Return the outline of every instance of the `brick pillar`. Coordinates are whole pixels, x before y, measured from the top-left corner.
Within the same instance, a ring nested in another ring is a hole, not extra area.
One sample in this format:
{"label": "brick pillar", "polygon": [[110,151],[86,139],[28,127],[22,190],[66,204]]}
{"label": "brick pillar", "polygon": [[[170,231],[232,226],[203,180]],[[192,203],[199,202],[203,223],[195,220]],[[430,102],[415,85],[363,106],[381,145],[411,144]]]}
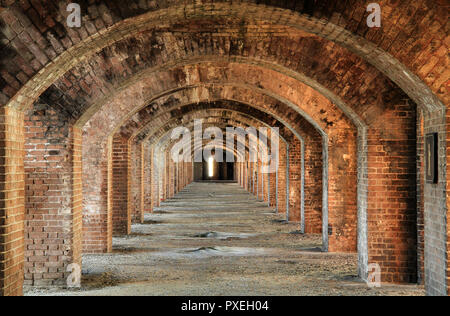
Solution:
{"label": "brick pillar", "polygon": [[183,169],[184,163],[180,162],[182,163],[176,163],[176,171],[177,169],[176,176],[176,194],[179,193],[182,188],[184,179],[183,180],[184,171]]}
{"label": "brick pillar", "polygon": [[249,164],[247,160],[244,165],[245,169],[245,170],[244,187],[246,191],[248,191],[249,185]]}
{"label": "brick pillar", "polygon": [[305,138],[305,197],[305,213],[304,217],[305,229],[304,233],[309,234],[322,234],[322,226],[323,176],[323,160],[322,139],[319,135],[317,138]]}
{"label": "brick pillar", "polygon": [[162,160],[162,159],[161,155],[158,155],[158,159],[157,172],[158,185],[157,206],[159,207],[164,198],[164,190],[165,174],[164,163]]}
{"label": "brick pillar", "polygon": [[248,161],[245,161],[244,164],[244,178],[243,180],[244,184],[243,186],[246,191],[248,191],[248,179],[249,181],[248,176]]}
{"label": "brick pillar", "polygon": [[132,148],[131,157],[131,170],[132,176],[130,177],[131,193],[131,205],[130,205],[132,213],[132,223],[143,223],[144,219],[144,190],[143,186],[144,178],[144,168],[143,164],[144,158],[143,159],[144,152],[142,146],[144,145],[141,143],[133,143],[131,147]]}
{"label": "brick pillar", "polygon": [[[447,244],[446,251],[446,281],[447,291],[447,295],[450,296],[450,189],[449,191],[450,185],[450,110],[447,106],[447,110],[445,115],[446,119],[445,129],[446,128],[445,133],[441,133],[442,136],[440,138],[441,145],[438,147],[445,152],[444,156],[446,161],[446,176],[442,182],[446,185],[446,193],[445,197],[446,203],[446,208],[447,212],[445,213],[447,225],[447,230],[446,237],[447,235],[446,244]],[[441,149],[445,146],[446,150]],[[444,134],[447,137],[443,137]]]}
{"label": "brick pillar", "polygon": [[155,162],[154,150],[152,146],[148,151],[149,159],[147,165],[150,165],[149,171],[151,187],[149,196],[148,196],[150,204],[149,203],[150,208],[148,212],[153,213],[154,208],[157,207],[158,195],[158,185],[159,187],[157,174],[158,174],[157,166]]}
{"label": "brick pillar", "polygon": [[378,116],[376,121],[371,126],[368,133],[368,153],[369,161],[368,172],[369,186],[368,209],[368,230],[369,264],[375,263],[381,265],[382,281],[392,283],[417,282],[417,180],[416,169],[417,165],[416,154],[416,106],[406,103],[393,106]]}
{"label": "brick pillar", "polygon": [[302,149],[300,141],[295,137],[293,137],[290,142],[289,147],[289,164],[290,162],[289,171],[289,221],[300,222],[301,208],[301,190],[302,164],[301,166],[302,153],[301,149]]}
{"label": "brick pillar", "polygon": [[170,176],[170,164],[169,159],[166,152],[165,154],[164,152],[165,166],[165,178],[164,197],[165,195],[164,200],[166,200],[170,198],[170,185],[171,181]]}
{"label": "brick pillar", "polygon": [[278,192],[277,198],[278,212],[280,214],[286,214],[287,210],[287,197],[286,199],[287,194],[286,189],[287,185],[286,178],[287,162],[286,157],[287,151],[287,147],[285,141],[281,141],[279,145],[279,157],[278,180],[278,186],[277,184]]}
{"label": "brick pillar", "polygon": [[242,186],[246,191],[247,189],[247,162],[242,162],[243,168],[243,173]]}
{"label": "brick pillar", "polygon": [[180,179],[181,179],[180,175],[181,167],[179,163],[173,163],[173,171],[174,171],[173,175],[174,183],[173,188],[174,186],[173,196],[175,196],[179,191]]}
{"label": "brick pillar", "polygon": [[241,187],[243,186],[243,164],[242,162],[238,162],[237,164],[239,167],[238,182]]}
{"label": "brick pillar", "polygon": [[357,162],[356,133],[354,130],[340,129],[336,129],[329,133],[328,152],[329,150],[328,165],[329,174],[328,185],[328,251],[332,252],[336,252],[357,253],[358,217],[357,204]]}
{"label": "brick pillar", "polygon": [[162,155],[163,163],[161,170],[162,185],[161,190],[161,197],[162,195],[161,201],[165,201],[166,200],[167,188],[167,169],[166,160],[164,155]]}
{"label": "brick pillar", "polygon": [[270,181],[270,207],[271,207],[275,208],[277,203],[277,198],[276,194],[277,190],[276,181],[276,172],[273,172],[268,175],[269,180],[267,181]]}
{"label": "brick pillar", "polygon": [[176,187],[175,194],[178,194],[182,188],[183,186],[184,176],[184,172],[183,167],[184,163],[182,162],[178,163],[175,163],[176,169],[176,177],[175,175],[176,183]]}
{"label": "brick pillar", "polygon": [[141,153],[140,166],[141,171],[140,186],[140,196],[141,214],[140,223],[144,223],[145,219],[146,207],[146,200],[147,196],[146,187],[151,185],[148,182],[148,174],[146,170],[146,158],[149,158],[148,157],[146,153],[147,146],[143,143],[141,143],[140,146]]}
{"label": "brick pillar", "polygon": [[272,188],[270,186],[269,179],[269,175],[268,173],[264,173],[263,176],[264,182],[264,202],[265,202],[269,203],[270,195],[270,191]]}
{"label": "brick pillar", "polygon": [[186,188],[187,185],[189,185],[189,166],[190,164],[186,162],[184,164],[184,182],[183,189]]}
{"label": "brick pillar", "polygon": [[424,117],[423,110],[418,111],[417,126],[417,199],[417,229],[418,243],[417,247],[418,263],[418,283],[422,285],[425,283],[425,216],[424,212],[425,208],[425,194],[424,196],[425,188],[425,173],[424,154],[425,144]]}
{"label": "brick pillar", "polygon": [[82,212],[81,158],[82,134],[80,129],[70,127],[66,118],[47,105],[38,104],[28,115],[25,120],[26,145],[25,146],[26,154],[24,163],[26,176],[25,198],[26,214],[25,245],[25,285],[40,286],[65,285],[68,276],[67,267],[74,263],[81,266]]}
{"label": "brick pillar", "polygon": [[258,170],[257,179],[257,183],[258,187],[257,192],[257,198],[259,201],[263,201],[263,193],[264,195],[263,188],[263,184],[262,165],[262,160],[260,159],[258,159],[257,166],[257,172]]}
{"label": "brick pillar", "polygon": [[258,164],[259,163],[255,162],[253,163],[252,164],[252,190],[253,196],[254,194],[257,199],[257,194],[258,188],[257,183],[258,185],[258,175],[257,168]]}
{"label": "brick pillar", "polygon": [[0,296],[18,296],[23,294],[24,258],[24,216],[25,212],[24,191],[24,163],[23,159],[24,155],[24,117],[23,113],[15,111],[9,108],[2,108],[0,111],[0,155],[2,159],[0,161],[0,174],[1,178],[0,185]]}
{"label": "brick pillar", "polygon": [[254,193],[254,182],[255,178],[254,167],[254,163],[252,162],[251,161],[249,166],[250,168],[250,172],[249,176],[250,182],[249,190],[253,195]]}
{"label": "brick pillar", "polygon": [[130,180],[131,176],[130,153],[131,149],[127,138],[125,138],[120,135],[116,135],[113,139],[112,148],[112,171],[111,182],[112,190],[111,203],[111,208],[113,219],[113,235],[116,236],[127,235],[131,233],[131,205],[130,201],[131,195],[131,189]]}
{"label": "brick pillar", "polygon": [[176,183],[176,166],[174,162],[169,158],[169,154],[168,156],[169,166],[169,181],[170,179],[169,186],[169,197],[171,198],[173,197],[175,193]]}
{"label": "brick pillar", "polygon": [[241,188],[245,188],[245,163],[243,162],[240,163],[241,169],[241,179],[240,184]]}
{"label": "brick pillar", "polygon": [[242,162],[238,162],[236,166],[239,166],[239,177],[238,175],[239,179],[239,183],[238,181],[240,187],[242,188],[243,187],[244,173],[244,166]]}
{"label": "brick pillar", "polygon": [[247,190],[250,194],[252,191],[252,170],[251,165],[253,165],[249,162],[247,162],[247,171],[248,169],[247,176]]}
{"label": "brick pillar", "polygon": [[83,198],[83,253],[104,253],[112,251],[112,201],[112,139],[110,136],[105,142],[99,141],[92,141],[96,132],[93,128],[90,132],[83,129],[83,143],[82,150],[83,162],[82,166],[83,170],[82,174]]}
{"label": "brick pillar", "polygon": [[255,193],[257,200],[260,200],[260,186],[260,161],[259,158],[255,164]]}
{"label": "brick pillar", "polygon": [[167,179],[167,168],[165,159],[164,155],[160,155],[162,156],[161,158],[163,162],[160,170],[161,170],[160,176],[161,178],[161,186],[160,190],[161,198],[161,202],[166,200],[166,195],[167,189],[166,191],[167,185],[166,186]]}

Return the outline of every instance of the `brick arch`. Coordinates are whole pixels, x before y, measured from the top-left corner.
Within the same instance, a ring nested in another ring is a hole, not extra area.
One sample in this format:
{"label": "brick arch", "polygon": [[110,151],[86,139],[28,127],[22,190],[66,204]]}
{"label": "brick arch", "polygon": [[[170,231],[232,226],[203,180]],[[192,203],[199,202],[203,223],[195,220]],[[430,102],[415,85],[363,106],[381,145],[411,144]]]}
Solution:
{"label": "brick arch", "polygon": [[[252,163],[236,162],[235,172],[238,183],[244,188],[256,195],[257,199],[261,199],[261,201],[266,201],[271,206],[279,206],[279,194],[277,186],[276,177],[274,173],[266,176],[262,173],[262,163],[259,158],[257,163]],[[167,152],[177,142],[169,139],[169,132],[159,138],[158,144],[165,143],[164,148],[165,146]],[[194,139],[190,139],[192,149],[190,153],[184,153],[187,155],[193,155],[196,150],[208,147],[208,141],[204,139],[202,147],[196,148],[200,144],[195,144]],[[247,144],[243,144],[246,149],[246,153],[244,154],[247,158],[243,157],[243,161],[249,161],[249,149]],[[258,175],[255,180],[255,176],[250,177],[250,175],[254,170],[258,170]],[[286,190],[285,197],[281,196],[281,200],[288,199],[288,195]],[[283,143],[287,144],[287,141],[283,137],[279,136]],[[233,125],[236,126],[240,125],[244,128],[248,126],[247,124],[242,125],[238,123]],[[227,148],[225,143],[222,147],[226,150],[231,150]],[[234,148],[235,155],[240,155],[235,151],[238,149]],[[287,219],[293,219],[295,220],[293,216]],[[275,172],[278,176],[279,171]],[[239,172],[237,172],[237,168],[239,168]]]}
{"label": "brick arch", "polygon": [[427,122],[431,120],[429,119],[428,119]]}
{"label": "brick arch", "polygon": [[[295,133],[293,123],[297,122],[296,126],[304,125],[313,128],[301,117],[296,115],[295,119],[287,120],[286,116],[276,117],[272,111],[263,112],[265,109],[261,107],[261,103],[255,103],[251,106],[245,103],[228,99],[204,98],[206,99],[197,99],[196,104],[188,103],[174,103],[172,109],[176,109],[171,116],[174,118],[178,118],[195,111],[218,111],[223,110],[230,113],[238,113],[240,116],[263,122],[269,126],[283,128],[281,127],[286,126]],[[155,123],[160,121],[158,116],[152,117],[141,118],[140,127],[133,130],[127,125],[120,130],[121,135],[130,135],[131,138],[136,138],[137,140],[146,139],[152,130],[163,126],[160,124],[155,126]],[[164,116],[165,120],[168,116]],[[152,121],[152,125],[148,124]],[[320,136],[318,132],[316,136]]]}
{"label": "brick arch", "polygon": [[[168,122],[169,116],[162,114],[164,118],[160,119],[152,117],[148,117],[144,121],[142,114],[140,117],[142,121],[140,123],[143,127],[147,124],[151,124],[151,130],[157,130],[162,127],[164,131],[160,132],[163,133],[169,131],[173,128],[177,127],[178,125],[182,125],[181,121],[176,118]],[[185,116],[191,111],[200,111],[204,106],[204,105],[196,103],[194,107],[188,106],[182,104],[178,104],[173,101],[172,97],[171,105],[178,110],[174,112],[180,117]],[[292,126],[297,126],[296,128],[304,129],[303,125],[308,123],[301,118],[297,118],[293,119],[285,118],[284,122],[288,121]],[[322,229],[308,223],[303,223],[309,226],[305,229],[310,232],[321,232]],[[317,191],[317,187],[310,183],[307,183],[308,194]],[[234,108],[244,112],[245,108],[249,106],[241,103],[234,106]],[[308,208],[306,216],[308,216],[308,219],[312,221],[316,220],[317,221],[315,217],[308,214],[315,214]],[[294,214],[296,213],[289,214],[289,208],[285,211],[294,218],[298,220],[299,214]],[[322,178],[319,175],[319,178],[315,177],[313,181],[320,185]],[[123,133],[131,135],[132,134],[129,127],[127,127]],[[296,168],[299,173],[304,174],[301,165]],[[352,249],[350,245],[350,248],[339,248],[341,249],[345,249],[345,251],[351,251],[350,249],[356,250],[356,245]],[[307,133],[308,127],[299,133],[302,134]],[[310,161],[317,159],[317,156],[310,156]],[[202,102],[209,102],[215,101],[208,98]],[[257,115],[253,110],[252,115],[258,117],[262,115]],[[316,151],[316,155],[321,150],[321,146],[319,144],[320,150]],[[299,132],[295,132],[295,128],[292,129],[297,136]],[[307,200],[309,201],[308,205],[311,207],[311,200]],[[196,99],[197,103],[203,100],[200,99]],[[254,108],[262,108],[257,106],[253,105]],[[138,136],[138,139],[142,139],[143,136]],[[312,194],[313,196],[317,198],[317,194]],[[150,133],[147,129],[144,133]],[[245,111],[250,112],[251,108]],[[356,235],[355,235],[353,240],[356,240]],[[304,220],[304,217],[301,217],[302,221]],[[293,210],[298,208],[292,207]],[[207,103],[208,107],[212,107]],[[324,179],[325,183],[328,179]],[[292,149],[296,148],[293,145]],[[255,102],[254,98],[252,102]],[[300,122],[296,122],[297,119]],[[300,165],[300,161],[297,163]],[[308,176],[308,180],[311,180]],[[302,204],[301,200],[299,203]],[[190,119],[188,115],[188,120]],[[319,220],[320,224],[322,222]],[[314,209],[314,206],[311,208]],[[352,220],[355,222],[355,219]],[[213,107],[215,106],[217,105],[213,105]],[[134,120],[131,122],[135,122]],[[319,195],[319,199],[321,199],[320,197]],[[295,161],[294,164],[295,166]]]}
{"label": "brick arch", "polygon": [[[100,133],[98,132],[104,132],[108,130],[106,128],[102,128],[100,129],[95,131],[95,137],[98,137]],[[124,101],[133,100],[129,97],[126,97]],[[94,181],[99,181],[97,180],[102,178],[101,177],[94,177],[97,179]],[[114,113],[118,113],[120,111],[118,110],[116,111],[114,111]],[[121,101],[118,101],[122,104],[124,104],[125,102],[122,103],[122,99]],[[97,149],[94,149],[94,152],[97,152]],[[95,154],[96,157],[99,155]],[[133,102],[136,102],[134,99]],[[89,139],[92,141],[92,138]],[[109,119],[108,122],[110,121]],[[93,147],[96,148],[98,147]],[[91,171],[90,173],[92,173]]]}
{"label": "brick arch", "polygon": [[[324,98],[320,97],[328,105],[321,115],[319,112],[321,112],[317,110],[317,114],[314,116],[318,117],[322,116],[323,119],[317,119],[321,123],[324,128],[330,129],[331,123],[333,122],[329,121],[330,117],[330,113],[334,111],[330,110],[333,106],[327,101],[326,102]],[[129,99],[130,100],[134,98],[130,96],[128,96],[115,102],[123,107]],[[233,91],[227,92],[231,89],[227,90],[223,90],[227,93],[222,92],[227,98],[231,98],[230,97],[229,93],[236,94],[238,93]],[[337,118],[341,118],[343,114],[339,114],[339,109],[334,109],[336,114],[332,115]],[[293,102],[285,101],[282,99],[280,99],[286,103],[291,104],[291,107],[298,108],[297,106],[293,105]],[[150,102],[153,100],[148,100],[152,105],[157,107],[157,102]],[[160,95],[165,95],[165,93],[157,92],[153,94]],[[179,85],[176,85],[175,91],[179,91],[180,89]],[[259,92],[264,90],[258,87],[255,90]],[[249,89],[251,87],[245,85],[241,87]],[[161,120],[164,121],[168,116],[163,116]],[[268,95],[272,98],[274,98],[273,93]],[[292,110],[288,109],[290,108],[286,108],[286,113]],[[301,88],[298,88],[298,92],[300,95]],[[255,102],[250,98],[248,102]],[[114,113],[117,113],[121,110],[115,110]],[[162,78],[168,77],[164,75],[160,77]],[[202,91],[196,93],[201,95]],[[255,75],[254,73],[250,74],[254,77]],[[208,69],[211,69],[211,66],[208,66]],[[141,114],[137,114],[138,118]],[[336,123],[340,120],[336,119]],[[297,117],[300,116],[296,113]],[[145,91],[149,91],[146,88]],[[138,94],[137,97],[141,97]],[[114,106],[111,103],[110,106]],[[335,124],[341,124],[341,122]],[[293,80],[292,83],[295,84]],[[295,102],[300,102],[299,100]],[[276,106],[281,106],[280,104]],[[95,133],[98,135],[98,132]],[[160,80],[156,80],[159,82]],[[301,118],[298,119],[301,120]],[[231,85],[233,84],[228,84]],[[284,111],[279,111],[282,112]]]}
{"label": "brick arch", "polygon": [[[252,120],[246,120],[242,121],[239,119],[226,120],[228,121],[224,123],[222,117],[211,117],[211,120],[206,124],[204,124],[203,128],[214,127],[218,127],[224,131],[227,126],[240,127],[245,128],[252,125],[259,122],[252,122]],[[153,137],[155,142],[154,146],[157,148],[160,148],[161,152],[165,152],[166,158],[168,154],[169,149],[176,141],[170,139],[170,128],[167,131],[159,133]],[[203,148],[207,148],[209,141],[204,139],[202,142],[201,147],[197,147],[198,145],[191,138],[191,153],[186,154],[193,154],[197,150]],[[247,144],[241,144],[244,146],[246,153],[244,154],[248,155],[250,149]],[[229,147],[228,149],[225,143],[220,147],[226,151],[232,150]],[[193,132],[193,123],[189,124],[191,125],[187,125],[190,129],[192,135]],[[172,162],[169,158],[166,162],[166,169]],[[241,154],[234,149],[234,154],[237,155]],[[148,141],[151,142],[150,138]]]}
{"label": "brick arch", "polygon": [[[291,139],[297,138],[297,141],[291,140],[291,148],[297,150],[301,159],[297,162],[293,160],[293,165],[298,164],[292,170],[296,169],[301,174],[302,182],[294,184],[295,180],[293,177],[293,186],[297,185],[301,186],[300,197],[292,197],[292,209],[298,209],[304,215],[299,218],[299,214],[289,212],[290,207],[287,205],[288,210],[282,211],[291,215],[292,219],[297,220],[300,218],[305,231],[319,233],[322,231],[321,227],[305,222],[305,217],[308,217],[309,221],[322,222],[317,220],[318,214],[321,214],[321,200],[322,184],[321,163],[317,162],[322,160],[322,147],[320,138],[320,134],[312,136],[310,130],[314,131],[314,127],[308,128],[308,123],[301,117],[297,117],[293,119],[284,118],[285,121],[280,122],[263,112],[259,106],[252,106],[242,103],[220,100],[215,101],[209,98],[202,103],[190,104],[186,105],[173,103],[177,117],[168,122],[169,117],[164,115],[164,119],[160,119],[149,116],[144,119],[144,115],[140,115],[140,124],[143,128],[133,133],[131,126],[135,126],[136,121],[132,120],[133,121],[120,131],[121,135],[133,135],[138,140],[148,141],[147,138],[151,136],[152,132],[162,128],[164,132],[183,124],[179,118],[190,119],[189,114],[208,111],[215,113],[212,111],[228,111],[231,113],[244,113],[239,115],[248,116],[251,112],[251,117],[256,118],[260,121],[264,121],[268,126],[281,128],[282,138],[284,133],[293,134],[283,137]],[[305,187],[305,173],[304,158],[305,148],[308,158],[308,162],[317,161],[314,163],[319,173],[313,171],[314,168],[308,169],[306,184],[306,194],[304,193]],[[304,207],[305,195],[307,195],[307,208]],[[293,202],[297,199],[299,199],[297,203]],[[304,142],[307,136],[308,141]],[[148,123],[149,127],[145,127]],[[300,208],[297,204],[301,204]],[[198,102],[202,101],[197,99]]]}
{"label": "brick arch", "polygon": [[[180,88],[178,88],[176,93],[169,95],[164,97],[171,100],[168,102],[172,107],[167,109],[166,113],[161,115],[161,119],[157,118],[156,117],[156,121],[153,121],[153,125],[160,121],[163,125],[170,118],[169,111],[178,107],[177,103],[174,102],[174,99],[182,98],[176,94],[180,92]],[[287,114],[290,110],[287,106],[282,109],[277,110],[284,115],[281,121],[286,122],[287,120],[293,123],[290,124],[298,125],[307,124],[302,117],[297,114],[294,117],[290,118]],[[135,118],[131,119],[131,123],[125,125],[131,125],[128,127],[124,128],[123,133],[132,133],[127,130],[137,123],[145,118],[149,120],[151,119],[154,120],[155,118],[142,111],[143,112],[137,113]],[[154,108],[160,107],[159,103],[161,103],[156,101],[151,103],[149,107],[153,115]],[[195,100],[200,101],[197,95],[202,95],[203,92],[196,92],[195,87],[188,87],[196,93],[192,96]],[[247,90],[241,89],[232,93],[235,95],[240,95],[240,96],[248,94]],[[205,102],[206,101],[211,101],[210,95],[215,95],[213,93],[204,92]],[[253,104],[256,102],[257,96],[252,96],[254,97],[247,98],[243,101],[249,102],[253,102]],[[270,98],[263,99],[257,102],[262,104],[272,102]],[[223,95],[227,97],[227,98],[231,98],[230,92]],[[277,107],[283,106],[277,102]],[[260,108],[262,108],[266,105],[261,105]],[[119,104],[123,104],[122,100]],[[125,99],[131,99],[130,97]],[[272,114],[274,111],[272,109]],[[299,122],[294,122],[297,120]]]}
{"label": "brick arch", "polygon": [[[152,143],[154,139],[158,139],[158,137],[167,137],[167,133],[169,133],[172,129],[181,125],[184,125],[186,120],[189,122],[192,118],[200,118],[207,117],[208,119],[207,125],[211,125],[209,120],[214,113],[222,113],[225,117],[215,116],[211,118],[218,119],[216,118],[222,119],[226,118],[228,120],[235,116],[239,117],[241,120],[245,120],[247,124],[245,127],[252,125],[257,126],[264,123],[265,126],[271,126],[266,123],[255,119],[246,115],[241,112],[234,111],[226,108],[226,107],[221,108],[217,108],[217,104],[208,109],[194,109],[190,112],[184,114],[178,113],[178,118],[175,118],[170,121],[166,121],[164,125],[154,127],[152,130],[154,131],[153,134],[148,130],[148,136],[144,138],[143,137],[137,138],[145,143],[148,142]],[[291,133],[289,130],[283,130],[282,128],[281,132],[282,134]],[[231,118],[228,118],[225,113],[226,112],[230,113]],[[286,141],[282,137],[282,138],[285,143]],[[301,139],[302,144],[304,139]],[[320,182],[320,179],[317,181]],[[183,119],[179,118],[183,117]]]}
{"label": "brick arch", "polygon": [[[281,136],[286,145],[290,145],[293,152],[297,151],[300,157],[299,161],[292,160],[292,164],[296,167],[291,170],[295,170],[301,174],[303,184],[295,183],[302,187],[301,198],[297,204],[302,204],[301,211],[303,215],[300,219],[302,223],[303,230],[316,233],[320,233],[322,228],[305,222],[305,216],[311,221],[316,221],[317,214],[321,212],[321,203],[322,181],[326,182],[328,178],[321,179],[323,175],[320,172],[322,168],[322,147],[319,133],[315,136],[311,135],[312,127],[307,127],[308,123],[300,117],[293,119],[284,118],[280,123],[275,121],[263,112],[255,111],[262,108],[255,105],[250,107],[244,103],[216,101],[209,99],[207,103],[199,103],[194,106],[176,105],[177,109],[177,115],[183,116],[189,113],[189,111],[195,112],[204,111],[203,109],[213,110],[218,107],[219,112],[223,109],[233,112],[251,113],[252,117],[265,122],[269,126],[281,128]],[[151,128],[145,128],[137,134],[137,139],[142,139],[146,133],[150,137],[150,130],[157,130],[162,127],[165,131],[179,123],[176,118],[174,121],[175,125],[171,126],[170,121],[166,121],[162,126],[155,126],[155,120],[151,121]],[[307,176],[305,182],[305,149],[307,156],[309,166]],[[306,212],[304,205],[305,195],[308,195]],[[298,219],[298,214],[292,214],[294,219]],[[142,126],[146,125],[145,120],[142,120]],[[289,205],[287,205],[288,210],[284,211],[289,214]],[[305,183],[306,181],[306,194],[304,194]],[[292,197],[293,201],[299,197]],[[323,144],[327,148],[329,144]],[[313,171],[318,169],[319,173]],[[296,203],[293,203],[294,210]]]}
{"label": "brick arch", "polygon": [[[439,100],[418,77],[389,54],[366,39],[353,33],[354,29],[347,30],[329,21],[320,21],[315,17],[300,15],[289,9],[281,9],[273,10],[273,7],[246,3],[233,4],[229,3],[199,3],[176,6],[176,2],[163,9],[147,13],[135,18],[129,18],[120,22],[119,18],[113,26],[110,22],[110,28],[102,30],[102,36],[94,35],[83,40],[78,39],[78,44],[74,45],[69,41],[71,47],[59,54],[54,63],[48,63],[48,58],[41,55],[41,64],[48,65],[44,67],[37,65],[37,69],[42,70],[34,78],[36,82],[49,82],[48,78],[54,77],[55,72],[61,75],[61,69],[70,69],[80,60],[87,58],[102,48],[123,37],[124,31],[128,34],[154,28],[163,16],[165,21],[180,24],[198,20],[202,17],[206,19],[224,19],[242,21],[263,21],[267,23],[274,23],[285,27],[289,26],[298,29],[326,38],[348,48],[356,54],[366,59],[383,71],[386,64],[397,70],[386,74],[401,86],[403,90],[408,91],[412,97],[417,103],[425,106],[429,103],[439,105]],[[426,8],[440,19],[434,22],[445,24],[445,19],[440,7]],[[8,21],[14,21],[14,13],[20,14],[22,8],[18,5],[4,13]],[[21,89],[21,93],[15,95],[30,96],[29,92],[35,90],[34,84],[28,84],[28,89]],[[72,57],[78,51],[79,58],[75,61],[65,55]],[[45,90],[45,84],[38,92],[34,99]],[[103,5],[102,9],[107,16],[107,8]],[[436,31],[436,35],[445,33],[441,30]],[[413,90],[426,91],[423,95]],[[12,103],[21,102],[17,97]],[[58,17],[59,13],[56,9],[54,14]],[[39,18],[33,22],[39,24]],[[271,14],[264,14],[266,10]],[[408,66],[414,64],[409,61]],[[441,104],[436,108],[443,108]],[[358,15],[363,20],[364,16]],[[41,37],[43,42],[47,41]],[[424,6],[422,2],[422,11]]]}
{"label": "brick arch", "polygon": [[[142,156],[146,149],[135,145],[131,153],[139,152],[130,160],[130,150],[126,150],[123,158],[120,153],[120,149],[125,148],[131,148],[126,139],[123,145],[120,140],[115,138],[113,142],[114,158],[112,164],[114,171],[112,175],[112,190],[111,194],[112,216],[113,233],[117,235],[128,234],[130,231],[132,219],[142,221],[143,217],[144,211],[141,207],[147,207],[142,204],[146,200],[141,196],[144,192],[142,180],[143,175]],[[171,197],[174,193],[174,186],[164,186],[165,191],[160,188],[162,184],[158,182],[158,192],[164,193],[165,199],[169,191]],[[165,155],[164,161],[166,168],[173,167],[174,163]],[[177,181],[173,176],[173,169],[169,178],[164,174],[164,181],[169,179],[173,182]],[[214,118],[215,121],[219,122],[223,125],[221,118]],[[136,175],[132,177],[130,175],[130,169]],[[117,174],[119,176],[118,181],[114,181]],[[235,124],[231,120],[226,124]],[[133,205],[132,200],[140,205]],[[147,187],[151,187],[154,185],[150,183]],[[147,208],[151,209],[151,205]]]}
{"label": "brick arch", "polygon": [[[372,145],[367,148],[371,151],[375,152],[378,147],[375,147],[379,136],[374,135],[379,135],[380,131],[384,128],[384,124],[386,124],[387,120],[394,120],[390,126],[400,126],[399,124],[411,124],[406,120],[400,119],[403,115],[403,110],[405,110],[413,115],[414,115],[414,111],[410,111],[413,109],[414,105],[407,103],[410,102],[406,99],[402,100],[395,98],[394,99],[386,100],[386,105],[390,102],[393,106],[392,110],[389,112],[380,113],[384,115],[379,117],[378,117],[376,122],[372,122],[373,128],[369,133],[369,138],[373,138]],[[399,129],[394,132],[398,135],[402,135],[401,129],[407,130],[404,128]],[[401,155],[404,155],[406,159],[410,159],[413,156],[408,153],[408,156],[402,153]],[[401,141],[407,142],[408,136],[406,138],[406,134],[400,137],[404,139]],[[366,179],[363,174],[362,183],[369,183]],[[406,196],[401,198],[406,200],[410,200],[413,198]],[[362,146],[360,152],[364,152],[366,149]],[[379,226],[375,229],[386,229]],[[410,130],[412,126],[406,126],[406,128]],[[235,79],[237,80],[232,80],[239,82],[240,77]],[[273,87],[274,90],[277,90],[277,87]],[[393,122],[398,119],[398,123]],[[392,135],[392,131],[388,133]],[[231,68],[229,65],[227,69]],[[374,254],[372,258],[376,257]],[[371,133],[374,137],[370,136]],[[374,199],[375,202],[378,199]],[[375,203],[370,205],[376,205]],[[257,88],[257,90],[261,88]]]}

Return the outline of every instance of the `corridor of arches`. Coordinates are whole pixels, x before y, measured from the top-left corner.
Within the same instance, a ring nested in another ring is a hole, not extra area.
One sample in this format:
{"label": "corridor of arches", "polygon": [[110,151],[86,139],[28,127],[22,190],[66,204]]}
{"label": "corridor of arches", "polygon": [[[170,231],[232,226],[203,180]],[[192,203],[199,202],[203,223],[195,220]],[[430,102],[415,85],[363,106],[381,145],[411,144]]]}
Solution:
{"label": "corridor of arches", "polygon": [[[77,293],[65,288],[81,284],[81,294],[189,295],[304,294],[450,295],[448,183],[449,79],[448,55],[449,39],[447,1],[380,1],[382,26],[369,27],[367,1],[353,0],[250,1],[244,0],[79,1],[80,26],[69,25],[68,0],[0,0],[0,296]],[[366,290],[373,280],[380,280],[382,287]]]}

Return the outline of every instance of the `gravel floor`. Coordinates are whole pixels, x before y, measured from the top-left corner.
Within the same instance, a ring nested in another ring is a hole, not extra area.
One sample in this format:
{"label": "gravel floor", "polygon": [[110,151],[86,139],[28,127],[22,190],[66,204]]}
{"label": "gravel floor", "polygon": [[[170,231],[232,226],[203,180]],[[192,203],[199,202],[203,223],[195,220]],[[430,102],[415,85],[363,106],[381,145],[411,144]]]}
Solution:
{"label": "gravel floor", "polygon": [[378,289],[371,289],[357,278],[357,256],[352,254],[330,254],[321,252],[321,236],[293,234],[298,228],[297,224],[283,222],[282,217],[255,199],[235,184],[196,184],[191,185],[152,214],[145,215],[145,224],[133,226],[133,233],[129,236],[114,239],[114,253],[101,255],[84,255],[83,260],[83,275],[82,288],[78,290],[62,289],[26,289],[26,296],[40,296],[87,295],[91,296],[128,295],[136,296],[145,295],[216,296],[252,296],[305,295],[309,296],[338,295],[376,296],[380,295],[400,296],[405,295],[420,296],[425,294],[423,288],[413,285],[402,286],[386,285]]}

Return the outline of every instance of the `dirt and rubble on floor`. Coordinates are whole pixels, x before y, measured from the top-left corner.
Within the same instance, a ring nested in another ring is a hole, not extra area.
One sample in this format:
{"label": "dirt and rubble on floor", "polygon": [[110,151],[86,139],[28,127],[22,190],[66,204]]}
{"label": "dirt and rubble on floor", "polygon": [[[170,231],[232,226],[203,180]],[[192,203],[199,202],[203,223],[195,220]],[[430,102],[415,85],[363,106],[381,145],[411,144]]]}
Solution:
{"label": "dirt and rubble on floor", "polygon": [[281,296],[423,296],[424,288],[414,285],[384,285],[380,288],[371,288],[357,277],[357,254],[322,253],[321,235],[303,235],[298,232],[300,224],[283,222],[284,216],[267,207],[267,203],[260,202],[236,184],[224,183],[194,183],[155,210],[153,214],[146,214],[144,224],[133,225],[132,235],[114,239],[114,252],[107,254],[83,255],[82,284],[81,289],[26,289],[26,296],[60,296],[75,295],[98,296],[121,295],[142,296],[146,295],[163,296]]}

